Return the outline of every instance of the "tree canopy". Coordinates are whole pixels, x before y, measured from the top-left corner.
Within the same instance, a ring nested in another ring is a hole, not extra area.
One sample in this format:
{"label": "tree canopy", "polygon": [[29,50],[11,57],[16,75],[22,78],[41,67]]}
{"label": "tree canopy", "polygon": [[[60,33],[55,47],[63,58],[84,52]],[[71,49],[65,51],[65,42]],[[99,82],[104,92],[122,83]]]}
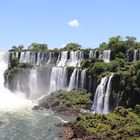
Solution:
{"label": "tree canopy", "polygon": [[74,51],[79,50],[81,47],[82,46],[76,43],[69,43],[63,48],[62,49],[62,50],[69,51],[73,50]]}
{"label": "tree canopy", "polygon": [[32,43],[31,46],[30,50],[33,51],[47,51],[48,49],[48,45],[46,44]]}

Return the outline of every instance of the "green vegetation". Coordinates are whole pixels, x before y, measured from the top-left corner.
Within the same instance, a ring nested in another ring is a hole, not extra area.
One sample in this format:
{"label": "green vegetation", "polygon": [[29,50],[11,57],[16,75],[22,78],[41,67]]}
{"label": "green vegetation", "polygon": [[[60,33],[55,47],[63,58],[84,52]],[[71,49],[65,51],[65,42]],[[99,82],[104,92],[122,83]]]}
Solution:
{"label": "green vegetation", "polygon": [[67,109],[78,108],[90,109],[92,104],[91,99],[90,101],[91,93],[89,93],[85,91],[77,90],[67,91],[63,91],[59,90],[61,91],[57,91],[53,93],[47,97],[41,100],[40,103],[41,106],[44,106],[48,108],[58,107],[58,105],[61,111],[62,107],[64,111],[64,107],[67,111]]}
{"label": "green vegetation", "polygon": [[104,43],[100,44],[100,48],[97,50],[109,50],[114,51],[112,52],[116,55],[114,56],[117,57],[117,55],[121,53],[121,55],[125,55],[126,51],[129,50],[140,49],[140,42],[137,42],[135,37],[131,36],[133,37],[127,36],[124,40],[121,36],[117,36],[115,37],[111,37],[108,42],[109,43],[102,42]]}
{"label": "green vegetation", "polygon": [[82,62],[84,68],[87,68],[87,74],[91,76],[96,78],[98,83],[100,82],[101,78],[105,76],[111,74],[109,73],[114,73],[114,75],[112,81],[112,87],[111,100],[113,100],[112,103],[111,103],[112,105],[113,101],[116,102],[117,97],[119,101],[119,105],[126,107],[128,107],[135,108],[133,107],[137,104],[140,104],[140,61],[134,62],[127,62],[123,59],[119,59],[117,58],[116,60],[112,60],[110,63],[106,63],[97,61],[93,61],[93,63],[87,63],[91,60],[89,59]]}
{"label": "green vegetation", "polygon": [[[136,104],[140,104],[140,61],[136,61],[138,62],[130,63],[126,63],[125,67],[124,68],[117,71],[114,76],[112,80],[113,80],[114,93],[119,94],[119,105],[129,108],[129,107],[134,108],[134,107]],[[119,86],[118,89],[115,89],[115,82],[117,82]]]}
{"label": "green vegetation", "polygon": [[16,74],[21,71],[25,71],[25,69],[30,68],[32,68],[34,66],[29,63],[20,63],[17,57],[13,57],[10,61],[9,66],[8,64],[8,68],[5,72],[4,75],[5,79],[5,83],[8,83],[9,86],[13,85],[11,84],[14,77],[14,74]]}
{"label": "green vegetation", "polygon": [[[124,40],[121,36],[117,36],[115,37],[111,37],[107,43],[105,42],[101,43],[98,49],[97,47],[96,50],[111,50],[115,55],[115,57],[119,57],[119,58],[123,59],[127,50],[129,50],[140,49],[140,42],[137,42],[135,37],[131,36],[126,36]],[[48,50],[48,46],[47,44],[33,43],[29,46],[28,45],[28,49],[24,49],[24,46],[22,45],[16,46],[12,46],[12,48],[8,51],[14,51],[19,52],[28,50],[31,51],[46,51]],[[61,51],[73,51],[71,50],[75,51],[80,50],[88,51],[88,52],[93,49],[91,48],[89,48],[83,49],[82,46],[77,43],[67,43],[66,46],[60,49],[56,48],[55,47],[52,51],[56,52]]]}
{"label": "green vegetation", "polygon": [[48,45],[46,44],[44,44],[32,43],[29,50],[32,51],[38,52],[39,51],[47,51],[48,49]]}
{"label": "green vegetation", "polygon": [[[26,48],[25,50],[23,45],[15,46],[16,45],[12,46],[12,47],[9,51],[15,52],[30,51],[37,52],[41,51],[45,51],[49,50],[48,47],[48,45],[47,44],[33,43],[30,45],[29,45],[27,49]],[[51,51],[57,52],[62,51],[73,51],[71,50],[76,51],[81,49],[81,45],[80,45],[77,43],[70,43],[66,44],[67,45],[63,48],[57,49],[59,48],[55,48]],[[88,50],[89,52],[89,49]]]}
{"label": "green vegetation", "polygon": [[82,69],[87,68],[94,66],[94,63],[98,61],[97,60],[95,57],[90,57],[90,58],[85,60],[81,62],[81,68],[84,68]]}
{"label": "green vegetation", "polygon": [[67,43],[65,47],[60,49],[62,51],[69,51],[74,50],[72,51],[80,50],[81,47],[82,46],[76,43],[68,43],[68,45]]}
{"label": "green vegetation", "polygon": [[8,70],[11,70],[13,68],[24,68],[22,69],[31,67],[33,66],[29,63],[20,63],[17,57],[13,57],[10,61],[9,65],[8,66]]}
{"label": "green vegetation", "polygon": [[[94,85],[95,89],[103,76],[110,75],[110,73],[115,73],[112,79],[110,99],[109,102],[111,104],[110,111],[114,111],[113,113],[105,115],[97,114],[92,114],[84,115],[80,114],[76,120],[73,125],[73,129],[74,137],[79,138],[83,138],[89,137],[89,139],[112,139],[116,140],[121,139],[126,139],[131,140],[136,139],[140,137],[140,61],[134,62],[128,62],[126,58],[126,52],[129,50],[140,49],[140,42],[137,42],[135,37],[127,37],[123,39],[119,36],[110,38],[108,42],[101,44],[99,50],[111,50],[111,62],[107,63],[102,61],[97,58],[92,57],[90,58],[86,57],[91,49],[82,50],[80,45],[76,43],[71,43],[67,44],[64,48],[58,49],[54,49],[54,52],[57,52],[57,56],[59,51],[84,50],[84,55],[86,59],[81,62],[81,69],[86,69],[87,75],[86,83],[90,79],[94,79]],[[81,109],[91,109],[92,102],[91,99],[92,94],[86,91],[76,90],[71,91],[57,91],[45,98],[40,101],[40,106],[46,107],[58,112],[71,112],[67,114],[79,113]],[[19,63],[19,60],[15,57],[13,57],[5,74],[9,78],[4,78],[9,80],[9,82],[12,81],[13,75],[17,72],[33,66],[28,63]],[[41,51],[47,51],[49,47],[45,44],[32,43],[28,50],[36,52]],[[17,52],[24,51],[22,45],[17,47],[15,46],[12,47],[11,51],[15,51]],[[68,81],[75,67],[68,67]],[[130,109],[125,109],[121,107],[116,107],[116,105],[125,107]],[[133,56],[133,54],[128,54]],[[97,56],[99,55],[97,52]]]}
{"label": "green vegetation", "polygon": [[12,47],[9,51],[17,52],[21,52],[23,50],[24,46],[22,45],[18,45],[20,46],[12,46]]}
{"label": "green vegetation", "polygon": [[96,139],[111,139],[115,140],[122,139],[136,139],[140,137],[140,117],[131,110],[129,109],[125,109],[121,107],[117,107],[114,112],[115,113],[107,114],[108,115],[97,114],[91,115],[93,114],[85,115],[80,114],[77,119],[75,123],[74,121],[74,130],[73,128],[75,138],[80,138],[82,137],[83,139],[87,137],[92,139],[93,137]]}

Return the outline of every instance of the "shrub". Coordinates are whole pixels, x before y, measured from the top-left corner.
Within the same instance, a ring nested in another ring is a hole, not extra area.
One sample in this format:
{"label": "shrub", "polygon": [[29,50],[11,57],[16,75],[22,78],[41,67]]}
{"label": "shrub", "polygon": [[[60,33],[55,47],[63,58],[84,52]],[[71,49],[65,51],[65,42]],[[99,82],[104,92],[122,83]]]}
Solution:
{"label": "shrub", "polygon": [[84,68],[88,68],[94,65],[94,63],[98,60],[94,57],[92,57],[90,58],[85,60],[81,62],[81,67]]}
{"label": "shrub", "polygon": [[121,52],[119,52],[116,56],[116,58],[121,59],[125,59],[125,54]]}
{"label": "shrub", "polygon": [[19,65],[19,61],[17,57],[13,57],[10,62],[9,68],[10,67],[12,68]]}
{"label": "shrub", "polygon": [[103,72],[107,71],[107,64],[103,62],[96,62],[94,65],[94,67],[93,65],[89,71],[91,74],[95,75],[99,75]]}
{"label": "shrub", "polygon": [[135,113],[140,115],[140,105],[138,104],[134,107],[134,111]]}
{"label": "shrub", "polygon": [[115,114],[125,117],[128,115],[128,110],[123,108],[124,107],[118,106],[120,107],[117,107],[114,111]]}
{"label": "shrub", "polygon": [[74,50],[72,51],[80,50],[81,47],[82,46],[76,43],[68,43],[65,47],[60,50],[65,51],[69,51]]}

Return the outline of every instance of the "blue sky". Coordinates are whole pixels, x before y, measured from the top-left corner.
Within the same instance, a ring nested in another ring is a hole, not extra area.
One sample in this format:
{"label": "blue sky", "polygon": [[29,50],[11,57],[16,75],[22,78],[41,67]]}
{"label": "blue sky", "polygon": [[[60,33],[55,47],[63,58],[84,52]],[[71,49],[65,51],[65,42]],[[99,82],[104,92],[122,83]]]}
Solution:
{"label": "blue sky", "polygon": [[107,41],[109,37],[120,35],[123,37],[127,36],[127,35],[136,37],[139,42],[140,40],[140,0],[0,0],[0,51],[4,51],[9,49],[13,45],[17,45],[22,44],[26,46],[34,42],[41,43],[47,43],[50,48],[58,48],[67,43],[71,42],[75,42],[80,44],[84,47],[98,47],[101,42]]}

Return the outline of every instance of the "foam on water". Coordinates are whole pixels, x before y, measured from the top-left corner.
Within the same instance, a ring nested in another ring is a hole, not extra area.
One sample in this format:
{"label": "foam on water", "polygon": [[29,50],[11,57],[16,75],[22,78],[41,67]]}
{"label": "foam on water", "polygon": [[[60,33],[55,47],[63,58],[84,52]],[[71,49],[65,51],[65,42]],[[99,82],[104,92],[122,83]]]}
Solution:
{"label": "foam on water", "polygon": [[32,102],[28,100],[27,100],[21,96],[23,94],[19,93],[17,94],[19,95],[16,95],[4,87],[4,73],[7,68],[8,64],[7,66],[6,57],[5,59],[6,55],[4,53],[0,53],[0,110],[8,111],[6,110],[8,110],[20,108],[26,106],[33,106]]}

